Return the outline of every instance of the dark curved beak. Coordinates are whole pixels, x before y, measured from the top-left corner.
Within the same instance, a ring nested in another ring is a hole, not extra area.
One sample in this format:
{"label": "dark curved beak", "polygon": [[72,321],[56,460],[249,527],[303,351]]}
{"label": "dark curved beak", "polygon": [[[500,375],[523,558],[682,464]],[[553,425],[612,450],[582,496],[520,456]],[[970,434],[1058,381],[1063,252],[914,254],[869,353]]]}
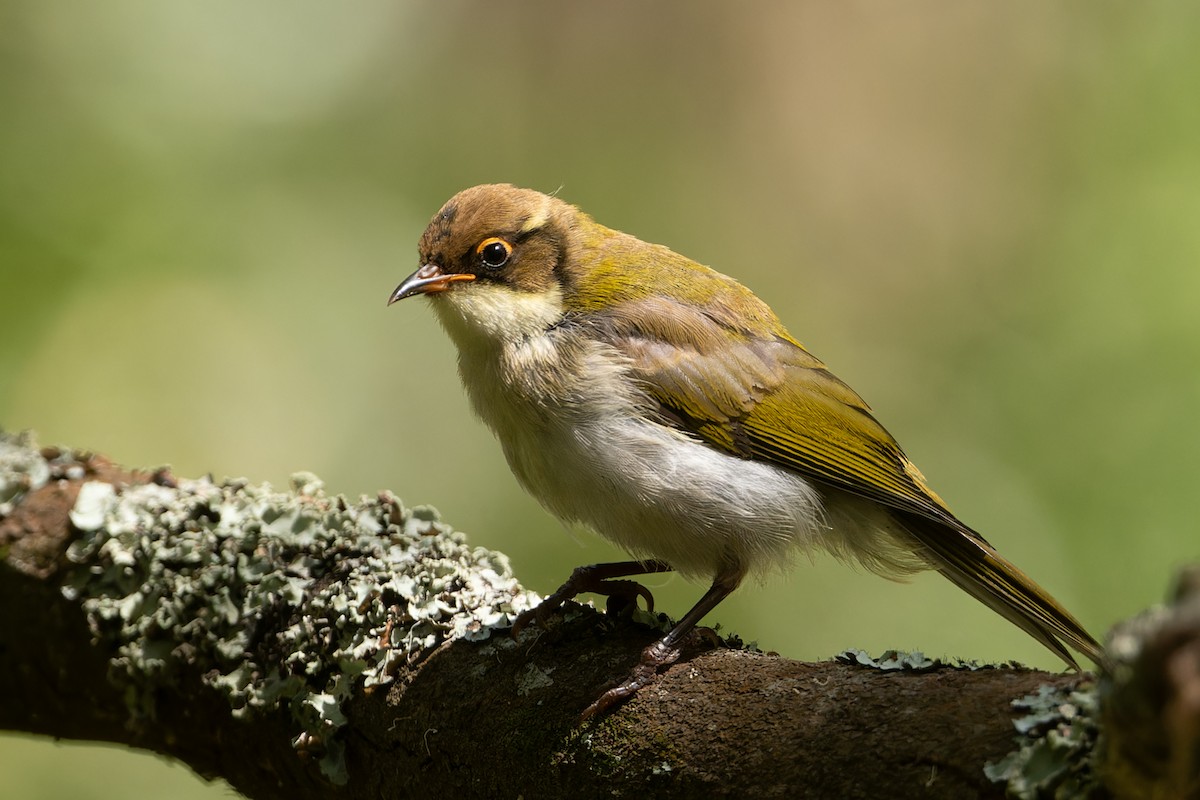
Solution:
{"label": "dark curved beak", "polygon": [[471,281],[475,279],[474,274],[464,273],[445,273],[438,264],[429,263],[422,266],[402,282],[389,297],[388,306],[398,301],[419,294],[430,294],[439,293],[446,290],[452,282],[461,281]]}

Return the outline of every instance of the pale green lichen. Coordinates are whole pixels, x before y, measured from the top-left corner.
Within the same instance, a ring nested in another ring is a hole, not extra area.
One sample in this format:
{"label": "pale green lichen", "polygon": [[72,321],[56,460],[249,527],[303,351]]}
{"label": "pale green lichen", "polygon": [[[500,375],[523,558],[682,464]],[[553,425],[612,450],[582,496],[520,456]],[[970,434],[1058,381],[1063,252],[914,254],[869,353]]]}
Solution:
{"label": "pale green lichen", "polygon": [[95,635],[117,643],[112,673],[127,685],[135,713],[153,715],[156,683],[168,679],[176,658],[205,664],[205,681],[226,694],[237,716],[286,705],[307,736],[305,742],[322,742],[324,772],[336,781],[346,779],[337,731],[346,722],[341,706],[355,688],[389,683],[394,670],[452,638],[482,639],[537,601],[516,584],[504,555],[467,545],[464,536],[441,523],[431,508],[406,509],[390,494],[349,504],[341,497],[327,497],[313,475],[297,475],[290,495],[242,482],[182,481],[177,489],[150,484],[131,487],[119,495],[107,484],[84,484],[71,519],[85,533],[69,549],[69,558],[79,565],[64,591],[81,599]]}
{"label": "pale green lichen", "polygon": [[1095,760],[1099,735],[1097,692],[1094,687],[1075,689],[1041,686],[1037,693],[1013,701],[1014,708],[1027,712],[1015,721],[1017,748],[997,763],[985,765],[985,775],[995,783],[1004,784],[1007,796],[1027,800],[1038,798],[1083,798],[1091,796],[1100,789]]}
{"label": "pale green lichen", "polygon": [[[1096,688],[1064,689],[1045,685],[1037,693],[1012,701],[1013,708],[1027,712],[1014,721],[1018,747],[998,763],[985,765],[985,774],[992,782],[1005,784],[1007,795],[1022,800],[1038,798],[1086,798],[1099,787],[1095,764],[1096,744],[1099,734]],[[877,658],[861,650],[849,649],[835,657],[838,662],[887,671],[927,672],[939,669],[981,670],[1003,668],[1022,668],[1018,663],[986,664],[960,659],[948,661],[928,657],[919,651],[908,652],[889,650]]]}
{"label": "pale green lichen", "polygon": [[907,652],[892,650],[885,651],[882,655],[877,658],[862,650],[856,649],[848,649],[835,656],[835,660],[843,663],[871,668],[886,671],[928,671],[943,665],[940,660],[929,659],[920,651]]}
{"label": "pale green lichen", "polygon": [[11,514],[15,505],[24,495],[45,485],[51,478],[50,462],[37,450],[31,433],[10,434],[0,429],[0,519]]}
{"label": "pale green lichen", "polygon": [[554,685],[554,680],[551,676],[555,668],[541,669],[531,662],[518,680],[516,692],[518,696],[524,696],[530,693]]}
{"label": "pale green lichen", "polygon": [[1021,668],[1020,664],[1013,662],[994,664],[981,663],[973,660],[956,658],[948,660],[940,658],[930,658],[920,651],[885,650],[879,657],[873,657],[866,651],[858,649],[847,649],[835,656],[835,660],[842,663],[886,671],[928,672],[938,669],[954,669],[971,671],[1006,668]]}
{"label": "pale green lichen", "polygon": [[[99,480],[82,484],[70,518],[80,534],[67,553],[74,567],[64,581],[64,596],[81,603],[95,638],[114,647],[109,677],[124,688],[132,719],[153,718],[160,687],[171,684],[184,669],[199,670],[205,682],[225,695],[238,717],[285,707],[296,724],[295,746],[319,758],[322,770],[335,783],[347,780],[339,731],[346,725],[343,704],[357,688],[389,684],[395,671],[450,639],[482,640],[539,600],[518,585],[503,554],[469,546],[463,534],[451,530],[430,507],[406,508],[389,492],[352,502],[325,494],[318,478],[303,472],[293,478],[293,494],[241,481],[188,480],[141,484],[120,489]],[[68,476],[69,467],[51,469],[54,457],[72,461],[71,454],[43,456],[29,438],[0,434],[0,496],[9,507],[55,475]]]}

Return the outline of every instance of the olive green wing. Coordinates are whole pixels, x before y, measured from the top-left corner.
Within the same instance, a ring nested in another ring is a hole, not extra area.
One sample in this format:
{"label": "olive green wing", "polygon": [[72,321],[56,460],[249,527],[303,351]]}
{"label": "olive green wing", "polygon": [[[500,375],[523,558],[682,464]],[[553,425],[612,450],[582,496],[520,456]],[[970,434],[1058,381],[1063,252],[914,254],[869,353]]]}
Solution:
{"label": "olive green wing", "polygon": [[[742,457],[764,460],[890,507],[896,520],[931,561],[950,580],[1034,637],[1068,664],[1078,666],[1060,638],[1098,663],[1102,655],[1098,644],[1075,619],[1043,589],[995,551],[983,537],[956,519],[885,429],[874,419],[866,402],[790,336],[763,305],[754,306],[755,314],[732,316],[710,308],[656,297],[623,304],[591,322],[593,331],[622,351],[666,420],[717,448]],[[760,303],[739,287],[730,290],[733,301]]]}
{"label": "olive green wing", "polygon": [[602,327],[609,341],[629,357],[635,374],[668,419],[715,447],[740,456],[764,460],[896,508],[911,511],[946,523],[954,518],[886,430],[875,419],[863,399],[790,336],[768,310],[753,317],[757,331],[735,326],[700,307],[653,298],[627,304],[610,315]]}

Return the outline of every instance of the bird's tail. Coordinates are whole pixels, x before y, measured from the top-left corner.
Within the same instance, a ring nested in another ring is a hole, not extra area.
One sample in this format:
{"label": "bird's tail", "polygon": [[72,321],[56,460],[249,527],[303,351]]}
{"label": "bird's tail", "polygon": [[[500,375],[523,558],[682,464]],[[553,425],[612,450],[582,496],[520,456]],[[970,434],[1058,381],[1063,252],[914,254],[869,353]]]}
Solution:
{"label": "bird's tail", "polygon": [[1082,654],[1098,666],[1102,663],[1102,650],[1099,644],[1065,608],[1016,566],[1003,557],[980,536],[968,528],[933,520],[910,512],[897,512],[905,527],[924,548],[935,568],[956,585],[1025,631],[1076,670],[1080,668],[1067,646]]}

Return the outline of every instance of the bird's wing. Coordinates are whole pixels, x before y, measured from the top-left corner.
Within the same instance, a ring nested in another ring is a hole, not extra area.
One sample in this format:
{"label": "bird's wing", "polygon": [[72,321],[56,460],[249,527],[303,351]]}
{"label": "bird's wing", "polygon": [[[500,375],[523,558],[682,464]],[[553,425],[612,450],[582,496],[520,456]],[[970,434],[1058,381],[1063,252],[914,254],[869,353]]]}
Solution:
{"label": "bird's wing", "polygon": [[1033,636],[1070,665],[1078,666],[1059,638],[1100,664],[1101,648],[1076,619],[1025,574],[1001,556],[979,534],[955,518],[858,395],[828,371],[824,364],[791,338],[765,306],[757,305],[748,325],[703,306],[650,297],[623,304],[591,322],[595,332],[625,354],[649,395],[659,404],[664,419],[717,448],[747,458],[762,459],[893,508],[895,518],[938,569],[952,581]]}
{"label": "bird's wing", "polygon": [[740,456],[764,460],[891,506],[946,523],[954,518],[902,451],[893,437],[877,422],[860,396],[826,369],[825,365],[788,335],[773,315],[757,317],[754,331],[728,324],[700,306],[657,298],[639,299],[614,310],[596,327],[607,340],[630,358],[634,373],[670,421],[713,446]]}

